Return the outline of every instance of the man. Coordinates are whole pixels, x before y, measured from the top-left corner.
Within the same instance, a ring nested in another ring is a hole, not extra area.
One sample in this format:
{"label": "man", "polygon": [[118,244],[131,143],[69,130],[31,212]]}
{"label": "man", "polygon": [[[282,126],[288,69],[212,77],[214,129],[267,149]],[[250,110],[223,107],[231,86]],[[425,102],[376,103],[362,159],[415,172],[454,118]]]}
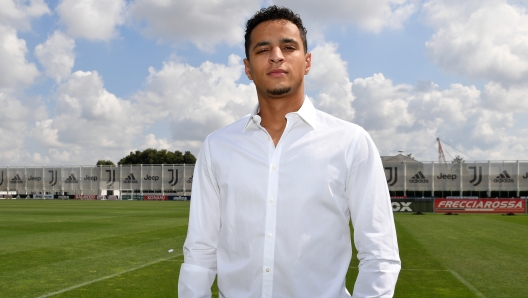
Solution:
{"label": "man", "polygon": [[179,283],[179,297],[210,297],[212,284],[216,276],[221,297],[237,298],[242,297],[351,297],[344,285],[352,253],[349,224],[351,218],[354,228],[354,239],[360,261],[359,272],[352,297],[392,297],[400,266],[397,243],[388,191],[379,153],[368,134],[358,126],[338,119],[315,109],[304,93],[304,78],[311,68],[311,54],[307,52],[306,31],[299,16],[288,9],[271,6],[258,12],[247,22],[245,71],[249,79],[255,83],[259,103],[251,114],[209,135],[204,142],[195,169],[188,233],[184,246],[184,262],[181,268]]}

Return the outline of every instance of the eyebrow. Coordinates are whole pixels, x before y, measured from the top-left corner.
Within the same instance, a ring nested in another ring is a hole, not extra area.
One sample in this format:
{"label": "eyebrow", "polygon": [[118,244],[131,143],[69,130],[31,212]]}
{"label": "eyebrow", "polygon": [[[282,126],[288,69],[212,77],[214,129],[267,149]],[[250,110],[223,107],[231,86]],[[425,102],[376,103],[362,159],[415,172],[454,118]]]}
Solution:
{"label": "eyebrow", "polygon": [[[292,43],[299,44],[295,39],[289,38],[282,38],[280,41],[281,44],[288,43]],[[253,48],[253,50],[257,48],[257,47],[269,45],[272,43],[269,41],[260,41],[262,42],[257,42]]]}

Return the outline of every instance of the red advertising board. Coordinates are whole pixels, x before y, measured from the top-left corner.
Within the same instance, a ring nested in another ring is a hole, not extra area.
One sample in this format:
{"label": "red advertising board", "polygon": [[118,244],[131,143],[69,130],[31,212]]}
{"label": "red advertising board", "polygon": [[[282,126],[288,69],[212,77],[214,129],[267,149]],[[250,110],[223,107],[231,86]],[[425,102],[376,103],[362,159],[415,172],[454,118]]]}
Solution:
{"label": "red advertising board", "polygon": [[456,199],[436,198],[434,207],[436,212],[475,213],[526,213],[526,201],[523,199]]}
{"label": "red advertising board", "polygon": [[145,195],[144,198],[144,200],[168,200],[168,196],[164,195]]}

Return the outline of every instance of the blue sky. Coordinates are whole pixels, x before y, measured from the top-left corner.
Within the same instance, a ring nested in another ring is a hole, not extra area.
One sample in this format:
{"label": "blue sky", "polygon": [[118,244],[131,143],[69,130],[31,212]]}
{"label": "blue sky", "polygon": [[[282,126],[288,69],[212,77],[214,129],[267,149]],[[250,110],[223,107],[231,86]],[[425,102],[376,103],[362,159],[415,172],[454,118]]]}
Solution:
{"label": "blue sky", "polygon": [[70,0],[48,1],[0,0],[0,98],[0,165],[91,165],[101,158],[117,161],[131,151],[151,148],[198,152],[203,139],[211,132],[247,114],[256,103],[254,86],[243,73],[243,35],[245,22],[258,8],[273,4],[288,6],[301,15],[308,30],[309,48],[313,56],[313,67],[306,79],[306,92],[317,107],[326,112],[365,127],[376,143],[381,155],[394,155],[400,150],[413,154],[418,160],[437,160],[436,136],[461,150],[464,154],[446,146],[447,158],[459,154],[470,160],[527,160],[528,147],[528,1],[485,0],[475,1],[431,0],[427,1],[399,0],[353,1],[348,0],[306,1],[282,0],[278,1],[238,0],[211,1],[201,0],[158,1],[138,0]]}

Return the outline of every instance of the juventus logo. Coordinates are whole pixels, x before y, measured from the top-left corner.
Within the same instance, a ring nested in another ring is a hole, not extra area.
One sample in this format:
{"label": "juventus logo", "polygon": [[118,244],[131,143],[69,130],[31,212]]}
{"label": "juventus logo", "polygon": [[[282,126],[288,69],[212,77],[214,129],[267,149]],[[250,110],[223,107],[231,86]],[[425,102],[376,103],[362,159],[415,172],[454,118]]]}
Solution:
{"label": "juventus logo", "polygon": [[107,173],[109,173],[109,175],[107,183],[108,186],[113,186],[113,185],[115,181],[115,169],[113,170],[106,170]]}
{"label": "juventus logo", "polygon": [[55,186],[57,183],[58,178],[57,171],[58,170],[53,171],[52,169],[51,171],[47,171],[51,173],[51,181],[49,181],[49,183],[51,186]]}
{"label": "juventus logo", "polygon": [[3,171],[2,170],[1,174],[0,187],[3,183],[4,179]]}
{"label": "juventus logo", "polygon": [[172,169],[168,169],[169,172],[171,172],[171,180],[168,182],[170,186],[175,186],[177,184],[178,180],[178,170],[176,169],[177,170]]}
{"label": "juventus logo", "polygon": [[468,167],[468,168],[473,170],[474,175],[473,179],[468,182],[471,183],[475,183],[472,185],[477,186],[482,182],[482,166],[479,166],[478,169],[478,178],[477,175],[477,167]]}
{"label": "juventus logo", "polygon": [[[387,181],[388,185],[391,186],[395,185],[398,179],[397,171],[397,167],[386,167],[383,169],[388,170],[389,170],[389,179]],[[393,168],[394,170],[394,177],[393,176]],[[394,179],[393,181],[393,177]]]}

